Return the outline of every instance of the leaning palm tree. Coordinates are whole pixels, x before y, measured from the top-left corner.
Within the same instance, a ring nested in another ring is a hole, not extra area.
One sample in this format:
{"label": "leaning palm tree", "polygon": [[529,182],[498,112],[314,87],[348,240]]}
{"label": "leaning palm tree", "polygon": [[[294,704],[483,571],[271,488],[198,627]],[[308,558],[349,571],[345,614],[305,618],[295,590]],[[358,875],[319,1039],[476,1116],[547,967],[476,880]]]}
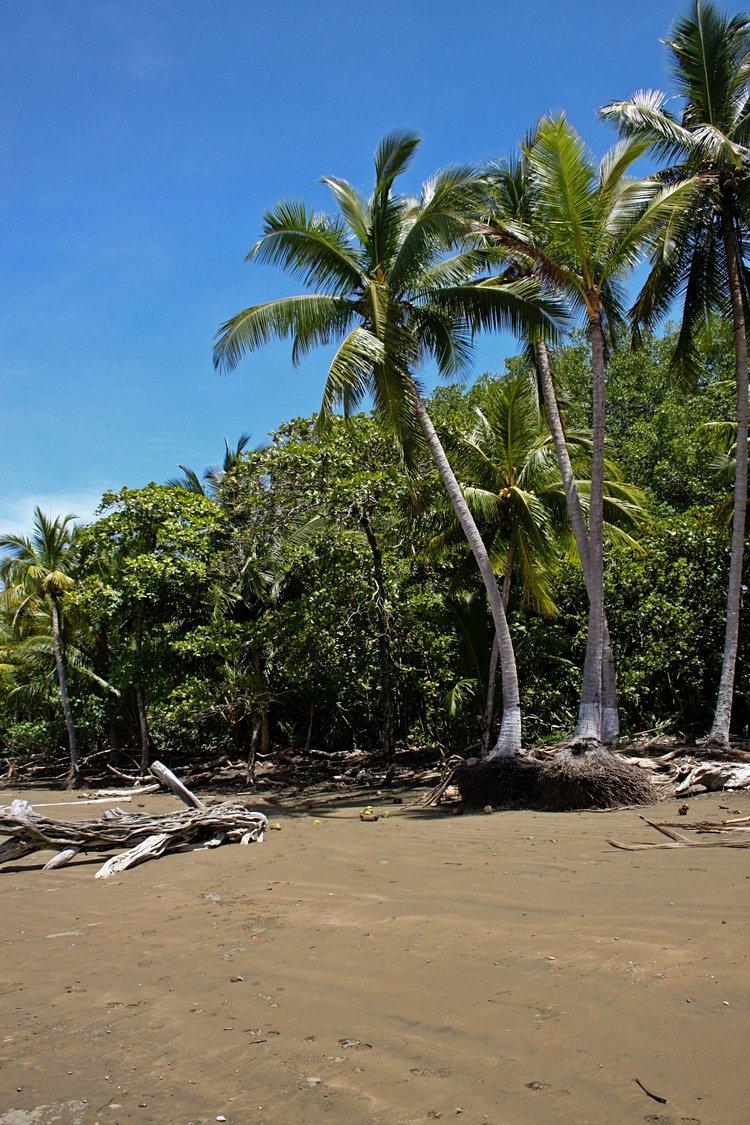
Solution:
{"label": "leaning palm tree", "polygon": [[624,136],[636,138],[670,163],[661,176],[666,183],[695,182],[699,193],[695,206],[683,221],[663,230],[653,249],[652,270],[631,313],[636,333],[667,312],[677,296],[683,299],[682,322],[674,358],[676,368],[694,376],[698,362],[696,337],[710,314],[717,311],[732,317],[736,356],[737,442],[732,539],[723,661],[715,713],[708,742],[728,747],[738,643],[748,471],[748,369],[747,336],[748,281],[747,243],[750,209],[750,20],[743,15],[725,16],[712,4],[694,0],[687,14],[676,21],[666,42],[671,54],[673,76],[682,105],[680,117],[669,111],[665,94],[650,90],[637,93],[630,101],[615,102],[601,109],[601,116],[617,125]]}
{"label": "leaning palm tree", "polygon": [[337,216],[315,214],[298,202],[283,202],[264,215],[264,233],[247,258],[279,265],[317,291],[260,304],[240,312],[220,328],[215,351],[215,366],[229,371],[246,355],[276,338],[292,338],[294,361],[316,346],[337,343],[327,374],[320,417],[323,425],[338,405],[348,414],[370,393],[377,412],[410,461],[419,432],[425,438],[484,580],[500,644],[504,707],[496,753],[503,756],[519,753],[521,742],[520,696],[513,648],[503,604],[490,560],[424,404],[415,371],[429,358],[435,359],[440,375],[453,376],[467,368],[474,332],[508,327],[516,331],[559,315],[559,302],[543,296],[534,280],[503,281],[491,272],[500,259],[498,251],[481,247],[471,229],[477,202],[477,182],[472,168],[456,167],[439,172],[424,185],[419,199],[396,193],[395,179],[407,169],[420,140],[411,131],[387,135],[375,153],[375,186],[368,200],[344,179],[325,177],[340,210]]}
{"label": "leaning palm tree", "polygon": [[627,175],[633,164],[649,148],[645,140],[618,144],[595,166],[582,139],[561,114],[541,120],[528,149],[529,171],[535,186],[538,223],[533,230],[512,222],[494,222],[487,231],[520,258],[534,263],[547,283],[566,295],[572,306],[584,314],[591,344],[593,385],[592,470],[588,535],[588,566],[589,624],[579,720],[573,742],[581,746],[599,747],[603,742],[602,707],[602,677],[604,634],[603,572],[603,494],[605,443],[605,371],[607,351],[624,316],[622,283],[640,259],[645,246],[664,222],[685,211],[692,198],[688,185],[665,186],[653,179],[636,179]]}
{"label": "leaning palm tree", "polygon": [[67,662],[64,640],[64,596],[74,585],[73,570],[76,557],[77,527],[70,526],[76,517],[70,514],[53,519],[46,516],[38,506],[34,513],[32,532],[29,536],[9,534],[0,536],[0,551],[5,552],[0,567],[0,576],[5,583],[4,598],[13,609],[13,624],[16,635],[22,631],[24,620],[38,611],[41,602],[49,602],[54,658],[69,742],[70,764],[68,785],[76,785],[80,779],[77,738],[68,688]]}

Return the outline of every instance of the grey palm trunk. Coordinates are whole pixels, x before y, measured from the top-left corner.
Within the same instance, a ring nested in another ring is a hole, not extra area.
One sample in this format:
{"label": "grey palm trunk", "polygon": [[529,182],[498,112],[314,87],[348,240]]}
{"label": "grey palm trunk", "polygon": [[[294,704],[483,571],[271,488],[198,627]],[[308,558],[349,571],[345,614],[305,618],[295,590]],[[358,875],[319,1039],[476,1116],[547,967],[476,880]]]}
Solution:
{"label": "grey palm trunk", "polygon": [[574,744],[596,747],[601,745],[603,740],[602,705],[602,677],[604,642],[603,567],[603,496],[605,405],[605,349],[600,315],[598,309],[589,313],[589,329],[592,349],[593,409],[592,429],[593,433],[591,490],[589,510],[589,577],[587,583],[589,610],[587,644],[577,727],[573,739]]}
{"label": "grey palm trunk", "polygon": [[498,643],[503,691],[503,710],[500,730],[494,747],[488,755],[488,760],[515,756],[521,752],[521,716],[519,688],[515,656],[502,597],[490,560],[478,529],[468,507],[416,385],[412,384],[416,415],[455,513],[478,565],[487,593]]}
{"label": "grey palm trunk", "polygon": [[53,647],[64,715],[66,723],[69,744],[70,762],[69,783],[74,784],[79,776],[79,769],[77,736],[74,723],[68,688],[66,663],[63,642],[63,621],[62,610],[56,595],[50,595],[51,605]]}
{"label": "grey palm trunk", "polygon": [[[539,341],[534,345],[535,355],[547,420],[556,453],[568,511],[588,593],[591,575],[588,532],[566,442],[559,406],[552,378],[548,350],[545,341]],[[602,668],[600,696],[601,704],[601,741],[607,744],[615,743],[619,737],[619,719],[614,662],[606,614],[602,607]],[[584,679],[581,701],[581,705],[595,704],[597,700],[588,698],[583,690],[591,690],[592,684]],[[577,728],[574,740],[582,736]]]}
{"label": "grey palm trunk", "polygon": [[[485,718],[481,744],[481,758],[486,758],[489,752],[493,729],[495,710],[497,675],[500,659],[497,631],[493,631],[493,640],[488,672],[487,691],[485,707]],[[511,585],[515,551],[513,543],[510,543],[503,580],[502,594],[503,606],[507,616]]]}
{"label": "grey palm trunk", "polygon": [[729,747],[729,739],[739,632],[745,524],[746,520],[748,473],[748,356],[744,301],[738,261],[737,240],[729,206],[724,206],[722,215],[724,239],[732,312],[736,363],[737,437],[733,521],[727,603],[727,612],[723,658],[716,708],[712,726],[708,739],[710,743],[725,747]]}

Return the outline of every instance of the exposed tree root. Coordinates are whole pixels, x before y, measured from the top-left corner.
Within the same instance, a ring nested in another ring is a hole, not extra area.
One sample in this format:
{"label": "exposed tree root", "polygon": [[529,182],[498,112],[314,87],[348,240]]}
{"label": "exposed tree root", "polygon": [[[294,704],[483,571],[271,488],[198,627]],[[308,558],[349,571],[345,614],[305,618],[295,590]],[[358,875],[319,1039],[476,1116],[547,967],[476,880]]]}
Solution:
{"label": "exposed tree root", "polygon": [[544,761],[524,756],[456,768],[453,778],[465,803],[473,807],[493,806],[498,808],[525,807],[553,811],[614,808],[650,804],[659,799],[648,773],[618,755],[602,750],[591,750],[580,754],[565,750],[552,758]]}
{"label": "exposed tree root", "polygon": [[651,804],[660,798],[648,773],[618,754],[597,749],[575,754],[565,750],[552,759],[544,763],[537,794],[538,807],[553,811],[581,809],[608,809]]}
{"label": "exposed tree root", "polygon": [[508,758],[500,758],[470,766],[459,766],[454,772],[452,780],[458,787],[462,799],[469,807],[483,807],[491,805],[497,808],[536,807],[536,797],[539,779],[545,763],[527,756],[515,756]]}

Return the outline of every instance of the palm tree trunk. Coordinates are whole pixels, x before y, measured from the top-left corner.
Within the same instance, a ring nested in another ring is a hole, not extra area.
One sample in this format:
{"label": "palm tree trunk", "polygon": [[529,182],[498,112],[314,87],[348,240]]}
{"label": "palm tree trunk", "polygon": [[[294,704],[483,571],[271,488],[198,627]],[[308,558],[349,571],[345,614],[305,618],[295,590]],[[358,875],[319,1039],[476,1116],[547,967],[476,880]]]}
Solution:
{"label": "palm tree trunk", "polygon": [[416,415],[444,486],[479,568],[486,590],[498,639],[503,691],[503,712],[500,731],[495,746],[489,755],[490,759],[513,756],[521,752],[521,718],[519,686],[514,652],[506,615],[497,581],[484,544],[416,386],[412,383]]}
{"label": "palm tree trunk", "polygon": [[63,642],[63,621],[62,610],[56,596],[52,595],[50,599],[51,605],[53,646],[65,720],[67,729],[70,757],[70,768],[66,784],[68,788],[74,787],[79,783],[80,775],[77,738],[70,701],[67,679],[67,672]]}
{"label": "palm tree trunk", "polygon": [[388,611],[381,550],[366,514],[360,514],[360,521],[372,553],[378,623],[378,635],[381,681],[382,704],[381,749],[386,760],[391,763],[394,757],[395,727],[394,709],[390,620]]}
{"label": "palm tree trunk", "polygon": [[589,620],[581,699],[577,726],[573,739],[574,744],[600,746],[602,741],[602,676],[604,637],[603,586],[603,497],[605,410],[605,359],[604,340],[599,311],[589,313],[589,326],[592,351],[593,397],[593,423],[592,472],[589,514],[589,542],[588,546],[589,574],[587,585],[589,600]]}
{"label": "palm tree trunk", "polygon": [[737,242],[730,209],[725,205],[723,212],[724,240],[731,300],[735,347],[737,396],[737,446],[732,534],[723,661],[715,713],[708,741],[728,749],[738,643],[748,479],[748,361],[744,303],[738,263]]}
{"label": "palm tree trunk", "polygon": [[[569,516],[588,594],[590,574],[589,539],[578,490],[569,455],[557,398],[551,374],[548,350],[545,342],[541,340],[534,345],[538,371],[547,420],[555,449]],[[616,742],[619,736],[619,720],[614,663],[607,618],[603,611],[603,641],[601,703],[601,738],[604,743],[609,744]],[[595,702],[582,696],[582,703]]]}
{"label": "palm tree trunk", "polygon": [[[493,638],[488,675],[485,715],[480,754],[483,759],[488,756],[494,721],[497,674],[499,663],[499,648],[496,631],[493,631]],[[504,575],[502,593],[503,605],[507,615],[512,579],[512,571],[515,551],[514,544],[510,544]]]}

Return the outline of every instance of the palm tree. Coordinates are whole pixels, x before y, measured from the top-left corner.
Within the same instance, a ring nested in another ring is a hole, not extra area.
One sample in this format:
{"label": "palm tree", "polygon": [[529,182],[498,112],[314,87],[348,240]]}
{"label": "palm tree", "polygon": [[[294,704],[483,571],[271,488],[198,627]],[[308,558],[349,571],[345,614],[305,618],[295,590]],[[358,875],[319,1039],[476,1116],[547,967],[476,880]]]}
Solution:
{"label": "palm tree", "polygon": [[[533,129],[527,136],[519,157],[494,162],[487,170],[489,219],[492,230],[491,238],[502,242],[505,225],[509,223],[531,232],[534,244],[543,245],[549,233],[545,221],[540,219],[536,186],[529,167],[529,151],[533,147],[535,134]],[[587,589],[590,579],[589,540],[583,508],[570,457],[565,429],[552,370],[548,341],[543,332],[536,331],[527,337],[527,352],[536,369],[539,389],[557,458],[570,521]],[[608,624],[605,611],[603,623],[602,683],[601,690],[602,724],[601,737],[605,744],[615,743],[619,736],[619,720],[615,671]],[[516,272],[530,273],[538,269],[536,260],[515,255],[512,267]],[[582,694],[582,704],[596,703]],[[590,683],[584,680],[583,693],[589,689]]]}
{"label": "palm tree", "polygon": [[631,313],[636,331],[664,314],[679,295],[683,300],[682,322],[674,359],[683,372],[695,374],[697,362],[696,337],[712,311],[731,315],[735,340],[737,411],[737,448],[732,539],[723,661],[715,713],[708,742],[728,747],[739,631],[744,539],[747,503],[748,367],[746,313],[749,294],[746,255],[750,193],[750,22],[744,15],[725,16],[712,4],[695,0],[686,15],[676,21],[665,43],[671,52],[672,72],[683,108],[679,118],[667,108],[665,94],[653,90],[638,92],[630,101],[614,102],[600,110],[603,117],[617,125],[624,136],[636,138],[670,163],[661,176],[666,183],[693,182],[699,195],[690,213],[662,232],[653,249],[652,270]]}
{"label": "palm tree", "polygon": [[78,529],[70,524],[76,517],[70,514],[53,519],[46,516],[38,506],[34,513],[32,532],[28,536],[9,534],[0,536],[0,550],[6,554],[0,565],[0,574],[5,584],[4,598],[13,605],[13,625],[17,633],[23,621],[37,610],[41,601],[49,604],[54,657],[68,737],[70,757],[69,787],[80,782],[77,739],[68,687],[67,663],[64,639],[64,596],[74,585],[73,571],[76,555]]}
{"label": "palm tree", "polygon": [[513,648],[502,601],[490,560],[424,404],[414,373],[427,358],[434,358],[441,374],[448,377],[467,368],[474,332],[508,326],[516,331],[559,314],[556,301],[542,296],[534,280],[503,281],[489,272],[501,256],[470,236],[478,195],[477,177],[468,166],[442,170],[424,185],[419,199],[395,193],[395,179],[407,169],[420,140],[411,131],[387,135],[375,153],[375,185],[369,200],[343,179],[325,177],[340,210],[337,216],[315,214],[296,201],[281,203],[264,215],[264,233],[247,258],[279,265],[318,291],[259,304],[239,313],[220,328],[215,351],[215,367],[231,371],[245,355],[275,338],[292,338],[294,361],[318,345],[338,343],[329,367],[321,411],[323,425],[338,405],[348,414],[370,393],[380,418],[402,446],[406,460],[413,459],[414,440],[422,432],[482,574],[500,643],[504,698],[503,719],[497,753],[512,756],[521,750],[520,698]]}
{"label": "palm tree", "polygon": [[[473,428],[446,435],[445,442],[468,504],[483,537],[496,572],[503,574],[502,596],[507,611],[514,574],[521,581],[524,600],[543,616],[551,617],[558,613],[553,594],[561,558],[569,553],[571,532],[565,487],[559,471],[557,452],[540,407],[536,384],[528,370],[478,385],[479,401],[475,407]],[[619,471],[611,461],[605,461],[607,477],[604,484],[604,525],[608,538],[636,547],[632,534],[645,519],[644,498],[639,491],[623,483]],[[582,518],[587,510],[590,487],[591,439],[588,433],[572,431],[565,436],[565,453]],[[493,645],[489,676],[482,754],[487,754],[494,707],[497,646]],[[435,536],[430,546],[440,549],[454,541],[452,529]]]}
{"label": "palm tree", "polygon": [[615,146],[596,167],[583,141],[562,115],[541,120],[527,153],[536,199],[537,224],[532,230],[512,222],[496,222],[486,229],[520,258],[534,263],[546,282],[564,294],[573,307],[585,314],[592,351],[593,401],[592,479],[589,508],[588,557],[589,626],[579,719],[573,743],[597,747],[605,740],[602,719],[602,676],[604,641],[603,566],[603,496],[605,439],[605,372],[607,349],[624,317],[622,279],[635,267],[647,242],[669,217],[682,212],[691,199],[685,185],[665,187],[653,179],[634,179],[628,176],[630,167],[648,148],[646,141],[633,141]]}
{"label": "palm tree", "polygon": [[205,469],[201,478],[192,468],[179,464],[178,466],[182,471],[182,477],[173,477],[166,481],[167,486],[181,488],[192,493],[209,497],[215,497],[221,482],[227,473],[241,460],[241,456],[249,444],[252,435],[242,432],[235,447],[230,447],[229,439],[225,437],[225,454],[221,466],[214,465]]}

